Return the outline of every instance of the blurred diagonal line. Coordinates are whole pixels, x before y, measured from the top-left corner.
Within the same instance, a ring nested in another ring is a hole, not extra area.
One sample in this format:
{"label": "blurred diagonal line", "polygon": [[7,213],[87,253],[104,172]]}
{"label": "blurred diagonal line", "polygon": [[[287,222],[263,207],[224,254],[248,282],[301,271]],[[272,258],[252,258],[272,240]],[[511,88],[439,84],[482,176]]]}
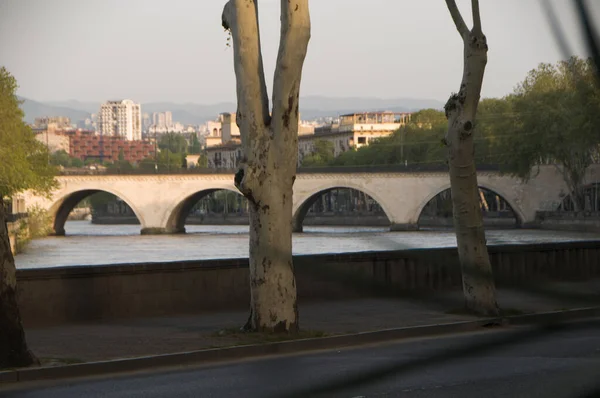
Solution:
{"label": "blurred diagonal line", "polygon": [[551,2],[547,0],[540,0],[541,7],[543,8],[545,12],[555,39],[558,43],[559,47],[565,58],[570,58],[572,53],[566,40],[566,36],[562,30],[559,21],[557,17],[553,6]]}
{"label": "blurred diagonal line", "polygon": [[396,361],[395,363],[383,365],[370,370],[358,372],[354,374],[333,380],[327,383],[299,390],[289,394],[275,395],[273,397],[299,398],[321,396],[326,396],[331,393],[344,391],[350,388],[356,388],[377,382],[392,376],[398,376],[424,368],[450,362],[478,354],[483,354],[515,344],[529,342],[539,338],[549,336],[567,330],[578,330],[596,327],[600,326],[600,320],[592,320],[569,323],[548,324],[526,329],[495,337],[485,342],[471,344],[448,350],[423,358],[406,361]]}
{"label": "blurred diagonal line", "polygon": [[592,24],[590,16],[590,13],[584,0],[575,0],[577,10],[582,26],[588,50],[596,66],[598,81],[600,84],[600,50],[598,44],[598,37]]}

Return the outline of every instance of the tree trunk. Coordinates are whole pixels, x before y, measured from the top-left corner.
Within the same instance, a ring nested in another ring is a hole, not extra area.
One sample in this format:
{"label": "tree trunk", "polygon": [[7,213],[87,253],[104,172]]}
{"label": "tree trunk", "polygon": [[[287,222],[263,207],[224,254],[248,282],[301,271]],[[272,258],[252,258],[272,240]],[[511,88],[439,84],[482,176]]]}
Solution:
{"label": "tree trunk", "polygon": [[225,6],[222,19],[224,28],[231,32],[234,51],[234,62],[237,85],[237,121],[241,133],[244,156],[235,177],[235,185],[248,200],[250,209],[250,251],[249,255],[251,296],[251,309],[248,321],[244,328],[248,330],[271,332],[296,332],[298,328],[298,316],[295,278],[292,260],[292,196],[297,164],[298,141],[299,93],[302,68],[310,36],[310,20],[307,0],[281,0],[281,36],[273,87],[273,108],[270,116],[262,59],[258,21],[258,6],[256,0],[229,0]]}
{"label": "tree trunk", "polygon": [[453,94],[445,105],[445,109],[449,127],[444,141],[448,148],[453,215],[463,282],[463,288],[466,308],[478,314],[492,316],[498,315],[498,308],[495,295],[495,286],[486,243],[482,212],[479,202],[479,193],[474,156],[473,132],[487,58],[487,45],[486,38],[481,29],[478,0],[472,0],[474,27],[469,31],[453,0],[446,0],[448,7],[464,43],[464,66],[462,82],[458,94]]}
{"label": "tree trunk", "polygon": [[297,331],[298,327],[298,319],[296,287],[292,258],[292,223],[288,221],[292,218],[292,180],[279,180],[271,174],[266,174],[262,184],[270,188],[270,193],[264,200],[259,203],[252,202],[250,214],[250,272],[251,294],[251,329],[276,332]]}
{"label": "tree trunk", "polygon": [[13,256],[11,251],[4,206],[0,200],[0,369],[10,367],[22,367],[37,363],[37,359],[29,350],[27,346],[16,297],[17,291],[16,269]]}

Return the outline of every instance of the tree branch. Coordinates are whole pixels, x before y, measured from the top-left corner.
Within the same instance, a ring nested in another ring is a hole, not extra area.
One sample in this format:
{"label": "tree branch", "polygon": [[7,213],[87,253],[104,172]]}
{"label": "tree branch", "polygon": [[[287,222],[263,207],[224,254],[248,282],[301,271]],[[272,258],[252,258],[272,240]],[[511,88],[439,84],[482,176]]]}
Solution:
{"label": "tree branch", "polygon": [[467,26],[463,19],[459,10],[456,4],[455,0],[446,0],[446,3],[459,34],[463,37],[469,31]]}
{"label": "tree branch", "polygon": [[[293,135],[292,139],[297,139],[297,129],[299,114],[299,93],[303,64],[306,56],[311,27],[308,0],[281,0],[281,37],[274,79],[273,96],[273,131],[282,132],[284,137],[276,137],[276,139],[291,139],[287,136]],[[297,147],[294,145],[293,151],[297,154]]]}
{"label": "tree branch", "polygon": [[472,10],[473,20],[474,24],[473,29],[475,32],[480,33],[482,32],[481,19],[480,13],[479,0],[472,0]]}
{"label": "tree branch", "polygon": [[265,126],[269,124],[269,103],[265,80],[261,48],[258,18],[258,8],[256,0],[229,0],[224,7],[222,18],[223,27],[231,32],[234,54],[234,64],[236,79],[237,102],[237,119],[244,145],[254,138],[248,136],[264,130]]}

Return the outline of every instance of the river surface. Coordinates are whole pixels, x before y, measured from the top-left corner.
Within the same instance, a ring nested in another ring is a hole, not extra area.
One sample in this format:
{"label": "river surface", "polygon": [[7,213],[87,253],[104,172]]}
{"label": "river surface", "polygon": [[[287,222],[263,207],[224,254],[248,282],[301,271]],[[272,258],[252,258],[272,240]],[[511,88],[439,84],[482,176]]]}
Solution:
{"label": "river surface", "polygon": [[[230,258],[244,258],[248,256],[248,226],[186,225],[187,234],[175,235],[139,235],[140,225],[97,225],[87,221],[67,221],[65,237],[50,237],[33,240],[22,253],[15,257],[17,269],[66,266],[172,261],[183,260]],[[304,226],[304,233],[294,234],[293,239],[294,254],[310,254],[392,250],[418,248],[456,247],[456,239],[452,230],[431,230],[411,232],[389,232],[387,227],[334,227]],[[600,235],[592,233],[517,229],[495,230],[486,231],[488,245],[575,241],[582,240],[600,240]]]}

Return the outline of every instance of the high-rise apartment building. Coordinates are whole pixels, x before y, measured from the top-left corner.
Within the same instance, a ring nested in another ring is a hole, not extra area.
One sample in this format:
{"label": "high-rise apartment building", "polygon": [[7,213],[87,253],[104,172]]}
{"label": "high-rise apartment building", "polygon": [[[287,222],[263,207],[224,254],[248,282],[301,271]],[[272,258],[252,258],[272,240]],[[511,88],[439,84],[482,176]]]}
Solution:
{"label": "high-rise apartment building", "polygon": [[100,111],[98,115],[98,132],[103,135],[110,136],[115,136],[122,137],[128,140],[142,140],[142,130],[141,105],[127,99],[120,101],[109,101],[101,105]]}

